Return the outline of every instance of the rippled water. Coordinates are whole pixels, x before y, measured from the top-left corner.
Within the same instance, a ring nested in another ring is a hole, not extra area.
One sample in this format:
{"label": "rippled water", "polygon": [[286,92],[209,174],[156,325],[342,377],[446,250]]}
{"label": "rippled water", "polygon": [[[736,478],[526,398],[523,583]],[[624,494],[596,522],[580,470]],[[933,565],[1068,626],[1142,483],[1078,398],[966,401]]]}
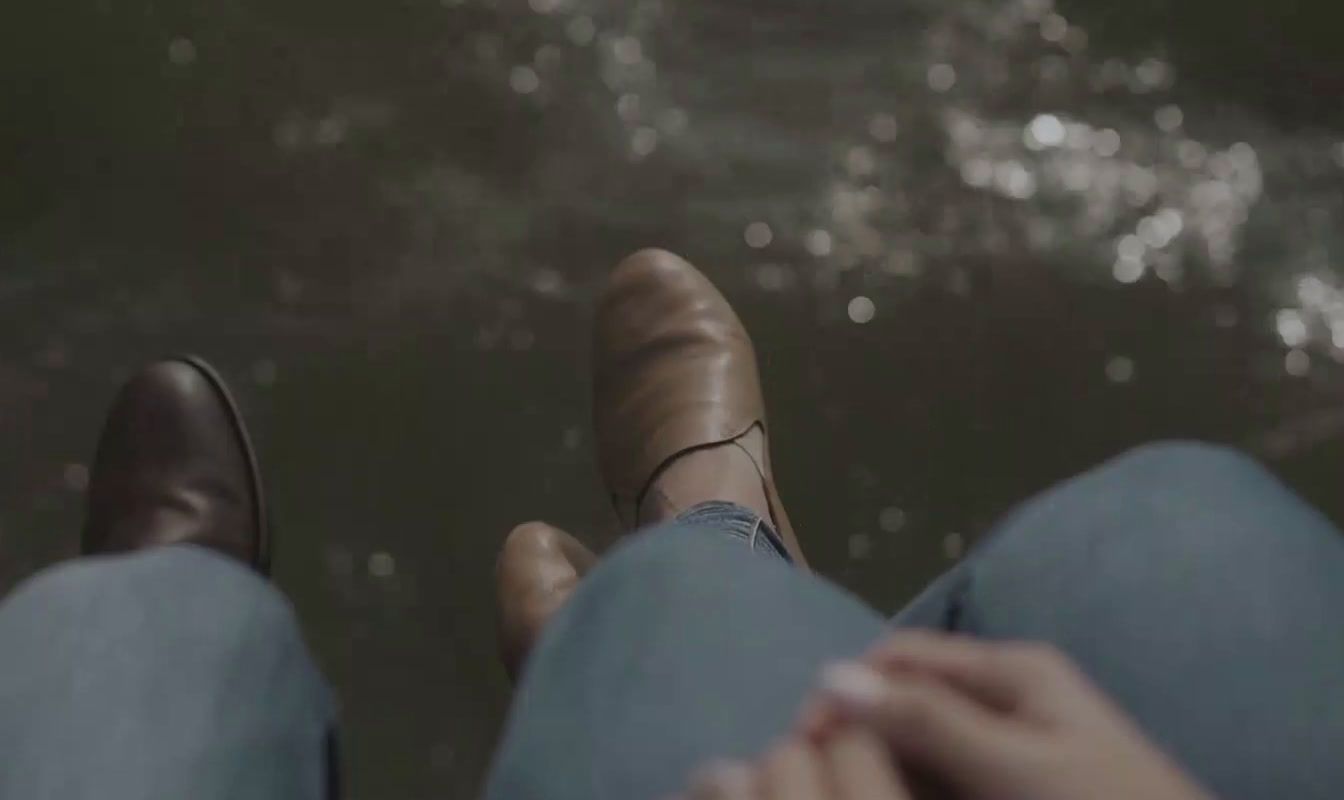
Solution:
{"label": "rippled water", "polygon": [[514,522],[545,516],[602,545],[614,529],[595,476],[587,417],[587,321],[595,282],[625,251],[656,243],[701,263],[739,306],[762,350],[782,491],[817,566],[883,608],[896,606],[957,556],[1011,503],[1128,445],[1159,436],[1200,436],[1248,445],[1337,517],[1343,413],[1337,409],[1344,345],[1344,124],[1334,108],[1344,67],[1313,35],[1338,17],[1327,5],[1299,4],[1263,37],[1212,3],[1054,6],[1046,0],[802,3],[455,0],[362,5],[250,0],[212,9],[143,1],[25,9],[4,44],[15,94],[3,141],[13,158],[0,199],[0,428],[8,445],[0,462],[0,572],[6,585],[75,549],[79,502],[99,416],[117,381],[138,361],[163,351],[194,349],[215,358],[239,384],[261,439],[280,525],[277,580],[295,598],[314,646],[345,700],[352,797],[468,796],[480,778],[508,693],[493,658],[488,580],[496,545]]}

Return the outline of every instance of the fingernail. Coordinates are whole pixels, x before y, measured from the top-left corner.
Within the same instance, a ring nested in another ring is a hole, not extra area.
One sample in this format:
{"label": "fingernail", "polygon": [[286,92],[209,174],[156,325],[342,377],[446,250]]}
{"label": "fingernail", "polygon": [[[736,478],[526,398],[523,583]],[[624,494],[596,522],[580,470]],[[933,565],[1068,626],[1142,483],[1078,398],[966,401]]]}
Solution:
{"label": "fingernail", "polygon": [[730,795],[749,792],[752,788],[753,776],[750,768],[743,763],[725,760],[712,762],[697,770],[692,776],[690,782],[696,793],[712,790]]}
{"label": "fingernail", "polygon": [[855,714],[866,714],[878,707],[887,691],[887,682],[882,676],[867,666],[851,662],[836,662],[824,668],[821,675],[820,688],[824,696],[844,711]]}

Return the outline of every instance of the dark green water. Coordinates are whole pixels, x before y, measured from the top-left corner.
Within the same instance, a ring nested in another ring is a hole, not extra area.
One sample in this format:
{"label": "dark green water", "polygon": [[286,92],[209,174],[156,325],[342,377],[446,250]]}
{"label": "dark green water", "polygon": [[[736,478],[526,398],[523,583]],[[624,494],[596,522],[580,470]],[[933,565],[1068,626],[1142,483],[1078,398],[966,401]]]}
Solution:
{"label": "dark green water", "polygon": [[705,267],[741,309],[763,356],[781,490],[816,566],[881,607],[895,609],[1021,497],[1151,437],[1194,436],[1248,445],[1334,516],[1344,518],[1341,384],[1344,353],[1344,68],[1332,44],[1340,13],[1326,3],[1279,3],[1267,10],[1236,4],[1070,2],[1059,19],[1044,1],[799,3],[464,0],[375,3],[239,0],[228,5],[73,0],[19,9],[0,36],[5,83],[0,249],[0,587],[75,551],[85,465],[107,400],[135,363],[167,351],[194,350],[215,359],[236,382],[261,442],[280,529],[276,579],[297,603],[309,638],[344,700],[351,798],[471,797],[484,769],[508,695],[493,653],[490,577],[497,544],[515,522],[545,517],[603,545],[613,532],[590,451],[586,348],[592,291],[606,269],[636,246],[665,245]]}

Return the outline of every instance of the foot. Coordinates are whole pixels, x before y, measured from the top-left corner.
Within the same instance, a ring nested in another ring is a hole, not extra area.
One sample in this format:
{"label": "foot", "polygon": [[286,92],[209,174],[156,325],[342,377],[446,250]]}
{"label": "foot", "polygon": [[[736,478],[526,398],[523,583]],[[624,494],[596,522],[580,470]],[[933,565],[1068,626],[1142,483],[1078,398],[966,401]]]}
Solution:
{"label": "foot", "polygon": [[630,256],[614,270],[597,310],[594,344],[594,419],[603,478],[623,519],[630,528],[672,517],[704,501],[721,500],[745,505],[773,524],[797,564],[806,564],[771,473],[764,405],[753,343],[731,306],[705,276],[680,257],[664,251],[645,250]]}
{"label": "foot", "polygon": [[596,562],[596,556],[570,534],[545,523],[533,522],[516,527],[507,538],[497,564],[498,635],[501,658],[510,676],[515,679],[546,625],[573,592],[580,580]]}
{"label": "foot", "polygon": [[127,551],[168,544],[191,543],[213,548],[265,572],[269,565],[269,545],[264,502],[256,461],[245,425],[220,376],[201,359],[184,358],[157,362],[141,370],[120,391],[107,418],[91,473],[82,550],[89,554]]}

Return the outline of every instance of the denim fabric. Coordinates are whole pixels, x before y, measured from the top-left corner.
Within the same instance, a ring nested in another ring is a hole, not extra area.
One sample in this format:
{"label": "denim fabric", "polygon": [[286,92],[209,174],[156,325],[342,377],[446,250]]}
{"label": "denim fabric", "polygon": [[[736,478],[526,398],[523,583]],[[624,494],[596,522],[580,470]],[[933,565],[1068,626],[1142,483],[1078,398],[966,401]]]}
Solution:
{"label": "denim fabric", "polygon": [[[1245,455],[1199,444],[1163,444],[1141,448],[1038,497],[1008,518],[976,551],[896,617],[896,624],[946,628],[992,638],[1023,638],[1050,641],[1068,653],[1163,746],[1224,800],[1324,800],[1338,798],[1344,771],[1344,628],[1336,619],[1344,603],[1344,537]],[[547,631],[517,691],[486,795],[489,800],[619,800],[654,798],[680,789],[689,770],[713,757],[753,755],[784,731],[822,662],[857,653],[886,629],[878,615],[833,585],[742,546],[741,533],[679,522],[637,536],[597,567]]]}
{"label": "denim fabric", "polygon": [[884,619],[855,598],[822,581],[807,577],[775,555],[754,553],[739,535],[678,521],[634,536],[601,561],[546,629],[515,692],[509,720],[485,796],[491,800],[652,800],[680,789],[688,771],[714,757],[744,757],[759,752],[794,719],[799,701],[826,660],[858,653],[884,631]]}
{"label": "denim fabric", "polygon": [[[895,624],[940,627],[985,637],[1041,639],[1059,646],[1125,707],[1147,733],[1225,800],[1326,800],[1344,786],[1344,628],[1335,618],[1344,604],[1344,537],[1252,460],[1223,448],[1167,443],[1139,449],[1038,497],[1010,516],[963,563],[935,583],[896,618]],[[328,786],[327,736],[334,718],[331,697],[304,647],[289,605],[271,585],[228,558],[200,548],[181,546],[72,562],[34,576],[0,606],[0,800],[43,798],[320,798]],[[859,652],[886,630],[882,617],[832,584],[786,565],[772,532],[743,509],[711,505],[693,508],[684,519],[634,537],[597,566],[547,629],[519,686],[485,796],[491,800],[632,800],[675,791],[692,768],[715,756],[752,756],[785,730],[823,662]]]}
{"label": "denim fabric", "polygon": [[0,800],[235,800],[320,800],[331,789],[327,749],[334,718],[333,699],[302,641],[290,604],[263,578],[226,556],[189,544],[124,555],[78,559],[47,570],[24,583],[0,605]]}
{"label": "denim fabric", "polygon": [[676,522],[682,526],[703,528],[720,532],[735,538],[746,544],[751,552],[768,557],[775,557],[792,564],[792,559],[779,536],[768,522],[749,509],[733,503],[722,501],[708,501],[692,508],[677,517]]}
{"label": "denim fabric", "polygon": [[1045,640],[1065,651],[1161,745],[1223,799],[1338,798],[1344,783],[1344,627],[1337,618],[1344,605],[1344,535],[1249,457],[1227,448],[1191,443],[1159,443],[1137,449],[1030,501],[1010,516],[961,565],[933,585],[894,620],[900,625],[945,627],[984,637]]}

